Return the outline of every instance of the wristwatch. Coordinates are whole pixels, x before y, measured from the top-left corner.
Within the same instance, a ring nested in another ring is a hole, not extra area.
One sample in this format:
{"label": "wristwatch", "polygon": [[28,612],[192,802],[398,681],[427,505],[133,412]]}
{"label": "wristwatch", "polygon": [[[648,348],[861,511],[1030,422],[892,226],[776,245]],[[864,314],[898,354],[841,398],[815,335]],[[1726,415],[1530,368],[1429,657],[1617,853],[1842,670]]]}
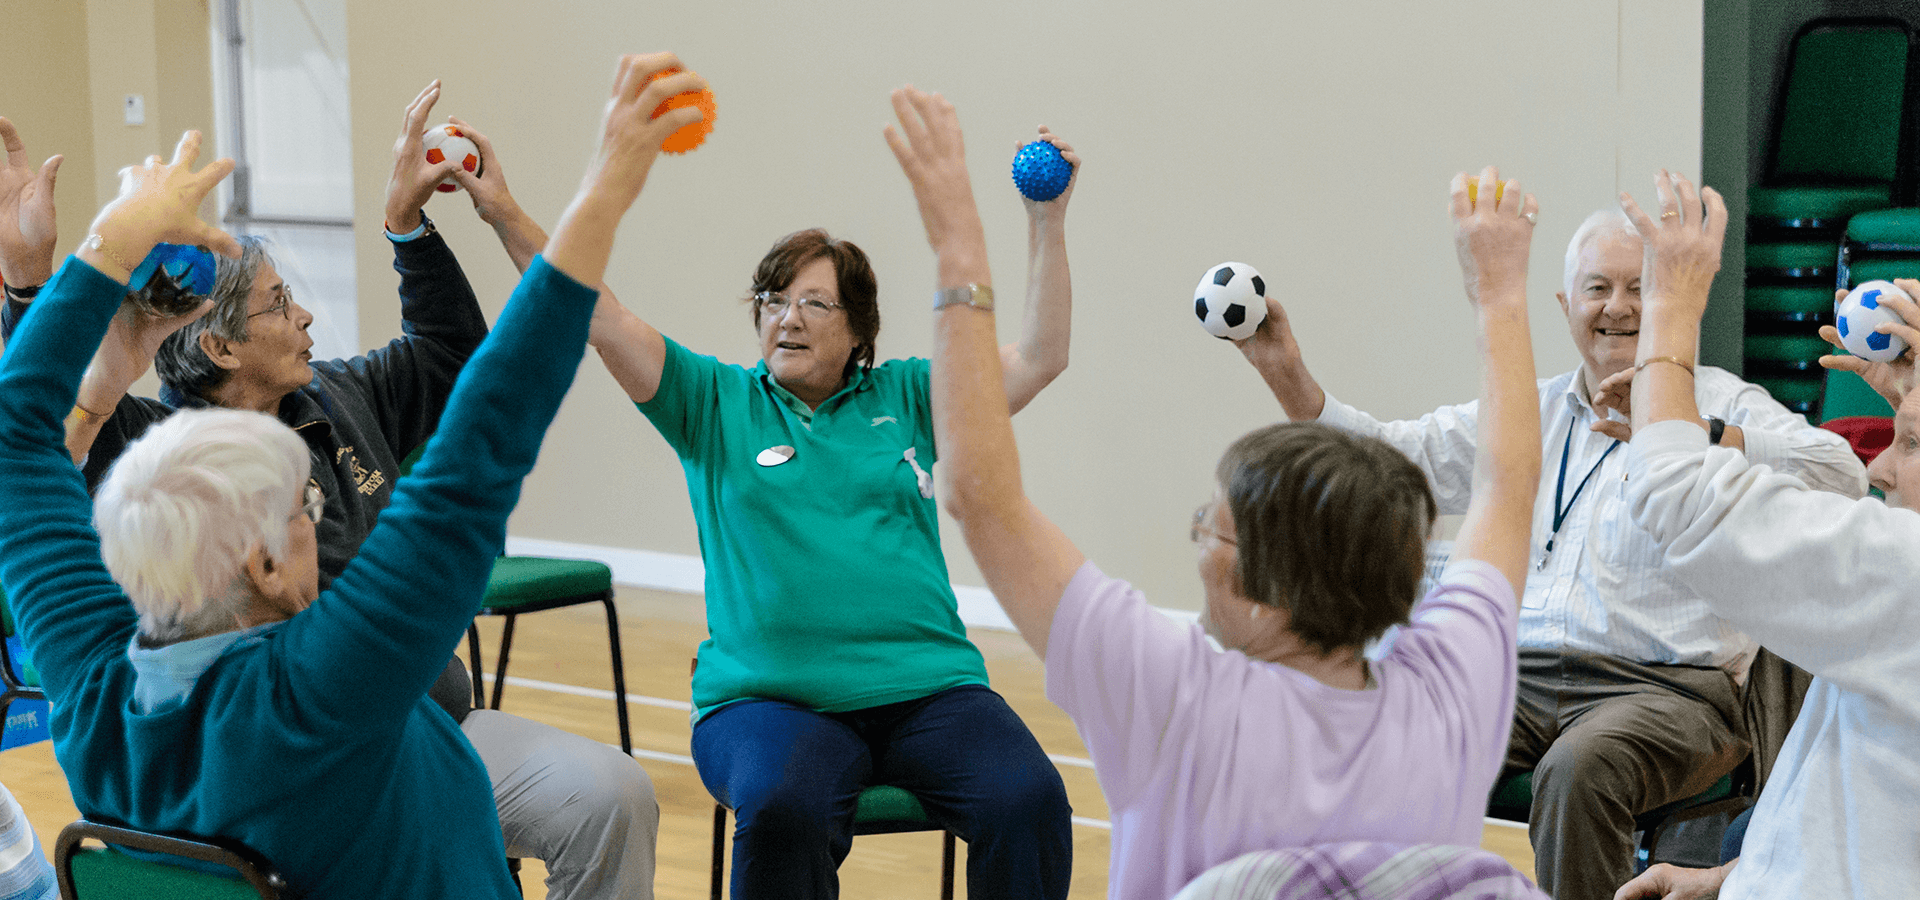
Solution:
{"label": "wristwatch", "polygon": [[1707,424],[1709,441],[1711,445],[1717,446],[1721,443],[1727,424],[1725,420],[1711,416],[1704,417]]}
{"label": "wristwatch", "polygon": [[936,311],[953,305],[964,304],[980,310],[991,311],[994,307],[994,296],[991,286],[971,283],[967,285],[948,288],[936,292],[933,308]]}

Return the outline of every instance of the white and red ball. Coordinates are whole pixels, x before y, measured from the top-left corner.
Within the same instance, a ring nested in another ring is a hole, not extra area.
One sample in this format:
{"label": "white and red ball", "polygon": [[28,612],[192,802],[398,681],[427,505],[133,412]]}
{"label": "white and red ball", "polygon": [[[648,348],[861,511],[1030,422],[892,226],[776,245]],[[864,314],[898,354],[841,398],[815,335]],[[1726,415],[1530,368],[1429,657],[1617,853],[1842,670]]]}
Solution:
{"label": "white and red ball", "polygon": [[[448,159],[458,160],[461,168],[469,172],[479,173],[480,157],[478,147],[458,126],[448,124],[428,128],[422,135],[422,143],[428,163],[438,164]],[[458,183],[450,178],[436,186],[436,190],[443,192],[452,192],[459,189]]]}
{"label": "white and red ball", "polygon": [[1904,324],[1898,314],[1879,302],[1885,295],[1896,295],[1911,301],[1904,291],[1888,281],[1874,280],[1858,285],[1836,304],[1835,326],[1844,347],[1853,355],[1872,362],[1887,362],[1898,358],[1907,348],[1906,341],[1896,336],[1875,331],[1876,327],[1884,322]]}
{"label": "white and red ball", "polygon": [[1195,289],[1194,311],[1202,327],[1210,334],[1220,339],[1243,340],[1253,335],[1266,316],[1265,283],[1257,270],[1247,264],[1236,262],[1225,262],[1210,268]]}

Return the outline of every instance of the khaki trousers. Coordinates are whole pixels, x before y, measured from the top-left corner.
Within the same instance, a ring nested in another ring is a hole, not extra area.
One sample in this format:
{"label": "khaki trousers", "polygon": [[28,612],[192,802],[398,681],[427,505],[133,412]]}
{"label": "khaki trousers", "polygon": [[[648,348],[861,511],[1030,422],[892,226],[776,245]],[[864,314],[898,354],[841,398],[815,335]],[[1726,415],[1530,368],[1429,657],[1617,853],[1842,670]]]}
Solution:
{"label": "khaki trousers", "polygon": [[1534,772],[1529,834],[1536,856],[1536,877],[1540,887],[1558,900],[1609,900],[1619,886],[1633,877],[1633,815],[1700,793],[1736,767],[1750,753],[1742,724],[1740,692],[1729,675],[1716,668],[1640,664],[1595,653],[1521,650],[1516,712],[1503,778],[1529,770]]}

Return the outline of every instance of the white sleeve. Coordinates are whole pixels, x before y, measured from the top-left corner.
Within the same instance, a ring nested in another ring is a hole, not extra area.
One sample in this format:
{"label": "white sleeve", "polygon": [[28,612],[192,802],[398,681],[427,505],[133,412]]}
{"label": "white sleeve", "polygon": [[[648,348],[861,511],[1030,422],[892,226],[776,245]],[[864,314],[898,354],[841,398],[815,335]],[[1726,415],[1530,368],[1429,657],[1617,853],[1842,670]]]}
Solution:
{"label": "white sleeve", "polygon": [[1886,692],[1889,671],[1913,668],[1920,657],[1920,513],[1888,507],[1874,499],[1857,500],[1808,488],[1802,481],[1748,461],[1739,451],[1707,447],[1704,430],[1693,423],[1669,420],[1643,428],[1629,444],[1627,498],[1633,519],[1656,540],[1676,575],[1706,600],[1714,611],[1786,659],[1849,690]]}
{"label": "white sleeve", "polygon": [[1318,422],[1346,432],[1380,439],[1404,453],[1427,475],[1440,513],[1444,515],[1464,514],[1469,505],[1473,470],[1477,446],[1477,401],[1442,407],[1417,419],[1382,422],[1328,394]]}
{"label": "white sleeve", "polygon": [[1752,463],[1767,466],[1780,473],[1795,476],[1815,490],[1827,491],[1856,499],[1866,495],[1868,484],[1865,469],[1843,435],[1808,424],[1807,419],[1787,409],[1757,385],[1742,382],[1741,387],[1727,400],[1721,417],[1744,431],[1745,457]]}

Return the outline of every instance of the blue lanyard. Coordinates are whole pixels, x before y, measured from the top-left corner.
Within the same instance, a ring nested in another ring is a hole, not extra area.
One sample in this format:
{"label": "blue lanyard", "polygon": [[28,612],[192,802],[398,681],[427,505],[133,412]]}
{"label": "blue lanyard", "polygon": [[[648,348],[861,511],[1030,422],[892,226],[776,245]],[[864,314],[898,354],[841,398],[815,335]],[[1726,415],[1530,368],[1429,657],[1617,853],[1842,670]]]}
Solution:
{"label": "blue lanyard", "polygon": [[1577,486],[1571,498],[1562,507],[1562,502],[1573,433],[1577,425],[1577,414],[1570,421],[1561,461],[1554,499],[1553,529],[1545,545],[1543,554],[1538,567],[1543,570],[1548,558],[1552,552],[1558,532],[1585,487],[1610,454],[1622,444],[1617,438],[1603,453]]}

